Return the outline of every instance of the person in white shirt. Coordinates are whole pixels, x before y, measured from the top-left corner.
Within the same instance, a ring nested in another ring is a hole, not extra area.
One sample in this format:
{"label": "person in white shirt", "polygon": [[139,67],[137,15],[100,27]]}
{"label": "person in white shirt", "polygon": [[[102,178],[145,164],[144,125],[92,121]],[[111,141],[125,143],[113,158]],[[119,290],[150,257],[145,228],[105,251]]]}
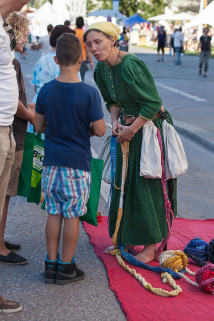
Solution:
{"label": "person in white shirt", "polygon": [[50,35],[53,29],[53,25],[51,24],[50,23],[47,27],[48,35],[40,37],[38,40],[39,47],[42,48],[42,55],[44,55],[52,51],[52,48],[50,44]]}
{"label": "person in white shirt", "polygon": [[174,38],[174,47],[176,55],[175,62],[175,66],[179,66],[181,65],[181,61],[180,56],[181,58],[181,52],[183,47],[184,39],[182,33],[182,29],[181,27],[175,31]]}
{"label": "person in white shirt", "polygon": [[[14,54],[11,52],[10,45],[10,39],[3,27],[3,18],[12,11],[20,11],[24,5],[28,3],[29,0],[0,0],[0,156],[1,154],[0,161],[0,218],[1,220],[8,183],[15,150],[15,143],[12,131],[12,126],[14,115],[16,112],[18,104],[18,87],[15,70],[12,62],[14,58]],[[0,296],[0,313],[7,313],[22,311],[22,306],[17,302],[5,300]]]}

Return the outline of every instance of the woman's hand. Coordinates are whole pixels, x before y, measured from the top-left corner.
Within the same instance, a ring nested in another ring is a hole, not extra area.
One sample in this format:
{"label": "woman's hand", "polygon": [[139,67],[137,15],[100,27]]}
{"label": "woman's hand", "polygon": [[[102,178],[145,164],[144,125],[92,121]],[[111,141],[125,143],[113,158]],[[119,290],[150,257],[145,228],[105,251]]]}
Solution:
{"label": "woman's hand", "polygon": [[119,134],[119,129],[121,125],[119,121],[117,120],[116,120],[112,122],[112,133],[114,136],[118,136]]}
{"label": "woman's hand", "polygon": [[120,144],[122,144],[127,141],[131,141],[134,136],[134,132],[133,132],[131,127],[129,126],[124,126],[120,125],[119,130],[119,134],[117,140]]}

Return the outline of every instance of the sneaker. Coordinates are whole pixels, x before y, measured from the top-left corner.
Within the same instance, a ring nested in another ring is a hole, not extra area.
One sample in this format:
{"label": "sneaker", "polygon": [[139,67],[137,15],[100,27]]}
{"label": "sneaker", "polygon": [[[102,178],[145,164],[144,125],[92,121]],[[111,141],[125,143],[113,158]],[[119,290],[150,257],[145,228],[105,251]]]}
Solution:
{"label": "sneaker", "polygon": [[85,278],[85,274],[82,270],[78,269],[75,263],[64,264],[60,261],[59,260],[58,266],[58,270],[56,274],[56,284],[61,285],[62,285],[79,281],[83,280]]}
{"label": "sneaker", "polygon": [[205,74],[202,75],[204,76],[202,77],[207,78],[207,75]]}
{"label": "sneaker", "polygon": [[0,313],[11,313],[18,312],[22,310],[22,308],[21,304],[18,304],[20,303],[14,301],[10,301],[6,300],[1,297],[0,298]]}
{"label": "sneaker", "polygon": [[20,249],[22,247],[20,245],[15,243],[11,243],[7,241],[3,242],[5,243],[5,247],[9,250],[11,250],[16,251]]}
{"label": "sneaker", "polygon": [[51,284],[55,283],[56,277],[56,273],[58,269],[58,260],[56,261],[49,261],[47,258],[45,261],[45,272],[44,277],[45,283],[47,283]]}
{"label": "sneaker", "polygon": [[27,259],[11,251],[7,256],[1,255],[0,256],[0,263],[3,263],[17,265],[21,265],[28,264],[28,263]]}

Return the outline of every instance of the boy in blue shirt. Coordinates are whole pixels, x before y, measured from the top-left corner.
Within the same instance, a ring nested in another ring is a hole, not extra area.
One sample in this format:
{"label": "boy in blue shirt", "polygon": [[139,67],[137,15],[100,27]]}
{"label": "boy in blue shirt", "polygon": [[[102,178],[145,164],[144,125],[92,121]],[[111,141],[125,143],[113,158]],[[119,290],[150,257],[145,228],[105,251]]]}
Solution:
{"label": "boy in blue shirt", "polygon": [[[44,85],[41,89],[37,99],[36,107],[35,130],[38,132],[45,132],[45,150],[42,186],[45,197],[45,205],[48,215],[46,229],[47,257],[45,261],[45,283],[51,283],[64,284],[84,279],[84,272],[77,268],[73,258],[78,238],[79,230],[79,217],[85,214],[87,209],[86,206],[90,191],[91,177],[91,161],[90,136],[94,135],[102,137],[105,133],[105,127],[100,97],[98,92],[95,88],[80,81],[77,75],[82,62],[82,52],[81,45],[77,37],[72,34],[62,34],[57,41],[55,62],[60,66],[60,76],[56,79]],[[63,218],[64,218],[62,259],[59,261],[58,249]]]}

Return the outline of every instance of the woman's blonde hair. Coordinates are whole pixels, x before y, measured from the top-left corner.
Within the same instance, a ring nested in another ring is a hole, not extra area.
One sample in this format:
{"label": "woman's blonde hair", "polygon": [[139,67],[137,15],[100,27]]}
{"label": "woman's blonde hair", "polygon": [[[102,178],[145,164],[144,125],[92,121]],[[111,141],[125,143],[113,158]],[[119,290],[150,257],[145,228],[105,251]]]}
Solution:
{"label": "woman's blonde hair", "polygon": [[5,22],[9,25],[11,26],[14,31],[15,36],[16,40],[16,45],[18,46],[22,45],[23,41],[23,36],[24,36],[29,23],[27,18],[20,14],[15,12],[8,14],[5,19]]}

